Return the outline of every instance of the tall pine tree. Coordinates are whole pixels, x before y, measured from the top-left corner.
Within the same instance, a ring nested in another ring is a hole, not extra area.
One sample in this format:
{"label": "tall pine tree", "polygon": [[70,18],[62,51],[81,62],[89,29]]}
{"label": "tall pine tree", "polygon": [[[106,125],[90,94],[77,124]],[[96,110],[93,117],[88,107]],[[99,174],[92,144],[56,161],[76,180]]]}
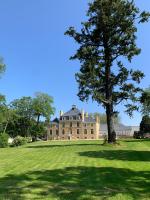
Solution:
{"label": "tall pine tree", "polygon": [[78,95],[81,101],[88,100],[90,96],[96,101],[103,106],[106,110],[108,130],[108,143],[115,143],[116,139],[116,135],[113,122],[113,118],[116,113],[116,106],[122,102],[125,102],[126,112],[131,116],[133,111],[139,108],[134,104],[138,99],[137,95],[141,90],[138,85],[145,74],[139,70],[135,71],[124,65],[123,61],[126,59],[130,62],[135,55],[139,55],[141,51],[136,44],[136,40],[137,24],[147,22],[149,18],[150,14],[144,11],[142,13],[132,0],[95,0],[89,4],[89,8],[87,14],[88,19],[86,22],[82,22],[82,27],[80,32],[77,32],[74,27],[70,27],[65,34],[71,36],[80,46],[75,55],[70,58],[73,59],[78,59],[81,64],[80,72],[76,74],[76,79],[79,85],[79,91]]}

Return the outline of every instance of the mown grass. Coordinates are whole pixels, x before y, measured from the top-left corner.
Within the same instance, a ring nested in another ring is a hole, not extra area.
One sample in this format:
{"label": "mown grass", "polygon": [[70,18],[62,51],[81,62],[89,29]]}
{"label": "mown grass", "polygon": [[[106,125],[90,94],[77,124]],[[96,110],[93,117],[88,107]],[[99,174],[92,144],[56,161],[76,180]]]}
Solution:
{"label": "mown grass", "polygon": [[123,140],[120,145],[114,147],[108,145],[106,146],[102,145],[102,141],[86,141],[62,142],[58,141],[46,142],[40,142],[29,144],[23,147],[15,148],[0,149],[0,200],[22,200],[26,199],[28,200],[32,199],[63,200],[99,200],[103,199],[107,200],[146,200],[150,199],[150,140],[143,141],[135,140]]}

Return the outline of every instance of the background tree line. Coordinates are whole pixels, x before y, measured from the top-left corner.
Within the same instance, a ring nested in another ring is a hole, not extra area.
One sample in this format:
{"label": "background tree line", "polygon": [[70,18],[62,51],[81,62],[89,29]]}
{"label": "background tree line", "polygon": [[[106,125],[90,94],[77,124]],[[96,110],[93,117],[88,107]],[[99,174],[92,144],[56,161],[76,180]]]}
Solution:
{"label": "background tree line", "polygon": [[43,137],[42,138],[46,137],[46,123],[50,121],[50,117],[54,114],[55,110],[53,106],[53,98],[47,94],[39,92],[37,93],[36,93],[34,98],[30,97],[23,97],[19,99],[14,100],[8,104],[7,105],[5,97],[1,95],[0,100],[0,132],[9,134],[13,138],[19,135],[19,136],[26,137],[32,137],[33,142],[34,141],[39,137]]}

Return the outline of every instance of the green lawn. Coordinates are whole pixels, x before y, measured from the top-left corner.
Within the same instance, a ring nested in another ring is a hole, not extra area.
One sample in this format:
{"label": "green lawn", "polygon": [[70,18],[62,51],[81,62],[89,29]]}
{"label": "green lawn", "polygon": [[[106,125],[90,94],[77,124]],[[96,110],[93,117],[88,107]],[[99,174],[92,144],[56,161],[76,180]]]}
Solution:
{"label": "green lawn", "polygon": [[44,199],[53,200],[102,200],[100,199],[109,200],[133,200],[131,199],[139,200],[150,199],[150,141],[127,140],[121,142],[121,145],[114,147],[101,145],[103,141],[97,141],[57,142],[39,142],[16,148],[0,149],[0,200],[9,200],[36,199],[40,200]]}

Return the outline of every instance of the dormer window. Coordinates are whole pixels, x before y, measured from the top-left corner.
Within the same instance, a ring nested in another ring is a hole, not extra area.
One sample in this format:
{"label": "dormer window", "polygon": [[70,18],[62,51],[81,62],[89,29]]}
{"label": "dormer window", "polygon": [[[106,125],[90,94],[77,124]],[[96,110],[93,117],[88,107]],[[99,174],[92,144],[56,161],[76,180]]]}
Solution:
{"label": "dormer window", "polygon": [[75,110],[76,109],[76,105],[72,105],[72,110]]}

